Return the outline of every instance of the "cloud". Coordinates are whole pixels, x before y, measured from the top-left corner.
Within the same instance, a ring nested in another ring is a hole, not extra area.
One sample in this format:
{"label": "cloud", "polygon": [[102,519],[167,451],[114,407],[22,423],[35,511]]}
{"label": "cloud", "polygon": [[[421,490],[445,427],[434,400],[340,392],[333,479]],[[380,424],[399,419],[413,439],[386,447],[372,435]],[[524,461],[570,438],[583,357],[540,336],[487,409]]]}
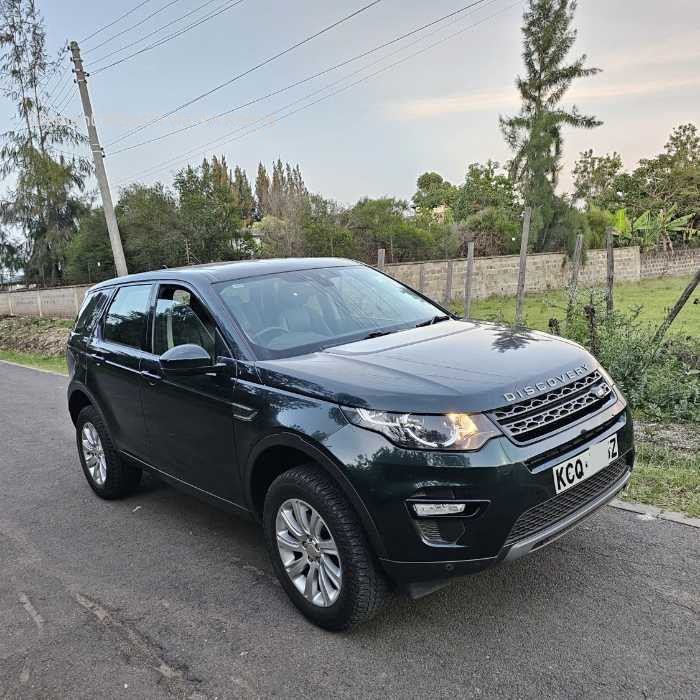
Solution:
{"label": "cloud", "polygon": [[[515,87],[495,90],[472,93],[459,93],[441,97],[425,98],[390,103],[384,108],[387,118],[395,120],[421,119],[480,111],[517,109],[520,101]],[[670,79],[658,79],[643,81],[602,82],[600,77],[593,82],[580,83],[567,92],[566,101],[578,102],[617,99],[646,95],[653,95],[674,92],[700,87],[700,75]]]}

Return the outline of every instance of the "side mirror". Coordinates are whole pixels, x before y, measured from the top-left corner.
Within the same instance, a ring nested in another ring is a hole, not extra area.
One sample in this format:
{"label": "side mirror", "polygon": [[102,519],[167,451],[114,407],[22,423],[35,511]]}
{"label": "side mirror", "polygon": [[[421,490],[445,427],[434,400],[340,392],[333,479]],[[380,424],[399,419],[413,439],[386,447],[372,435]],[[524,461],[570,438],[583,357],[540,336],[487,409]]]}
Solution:
{"label": "side mirror", "polygon": [[160,356],[159,361],[162,368],[165,373],[177,375],[193,375],[204,374],[212,372],[218,372],[222,366],[212,364],[212,360],[209,354],[205,349],[198,345],[192,344],[184,344],[172,348],[168,350]]}

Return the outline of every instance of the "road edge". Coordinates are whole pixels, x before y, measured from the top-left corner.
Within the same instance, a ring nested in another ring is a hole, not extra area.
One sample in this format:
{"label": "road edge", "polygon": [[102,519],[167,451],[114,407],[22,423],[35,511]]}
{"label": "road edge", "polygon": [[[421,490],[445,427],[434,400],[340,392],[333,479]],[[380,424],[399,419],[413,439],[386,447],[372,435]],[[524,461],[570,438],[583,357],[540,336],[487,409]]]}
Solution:
{"label": "road edge", "polygon": [[68,375],[60,372],[55,371],[37,367],[31,365],[23,364],[3,359],[0,359],[0,363],[6,364],[12,366],[28,369],[65,378],[68,378]]}
{"label": "road edge", "polygon": [[695,518],[687,516],[682,513],[671,511],[666,511],[656,506],[644,504],[634,501],[625,501],[618,499],[614,499],[608,505],[614,508],[634,513],[645,519],[660,519],[700,529],[700,518]]}

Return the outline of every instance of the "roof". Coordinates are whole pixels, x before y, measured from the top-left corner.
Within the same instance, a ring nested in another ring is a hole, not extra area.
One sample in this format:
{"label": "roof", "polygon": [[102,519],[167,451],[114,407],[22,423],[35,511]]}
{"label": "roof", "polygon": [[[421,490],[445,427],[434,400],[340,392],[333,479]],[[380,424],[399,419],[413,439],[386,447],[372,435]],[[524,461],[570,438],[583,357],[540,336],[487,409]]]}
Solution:
{"label": "roof", "polygon": [[130,282],[168,280],[213,283],[227,281],[249,277],[301,270],[358,265],[363,264],[352,260],[340,258],[322,258],[283,258],[212,263],[174,268],[167,268],[134,274],[108,280],[96,284],[92,289],[97,289]]}

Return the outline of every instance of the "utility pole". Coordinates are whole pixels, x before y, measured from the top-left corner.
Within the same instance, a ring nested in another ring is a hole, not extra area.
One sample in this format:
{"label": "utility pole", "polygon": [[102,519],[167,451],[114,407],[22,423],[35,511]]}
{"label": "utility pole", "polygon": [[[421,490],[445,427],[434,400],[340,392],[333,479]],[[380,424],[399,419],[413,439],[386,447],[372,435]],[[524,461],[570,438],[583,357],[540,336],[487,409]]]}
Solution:
{"label": "utility pole", "polygon": [[70,46],[76,79],[79,90],[85,118],[90,146],[92,153],[95,167],[95,171],[100,191],[117,274],[121,276],[128,274],[127,267],[108,182],[104,165],[103,154],[99,141],[88,91],[86,78],[77,42],[71,41]]}

